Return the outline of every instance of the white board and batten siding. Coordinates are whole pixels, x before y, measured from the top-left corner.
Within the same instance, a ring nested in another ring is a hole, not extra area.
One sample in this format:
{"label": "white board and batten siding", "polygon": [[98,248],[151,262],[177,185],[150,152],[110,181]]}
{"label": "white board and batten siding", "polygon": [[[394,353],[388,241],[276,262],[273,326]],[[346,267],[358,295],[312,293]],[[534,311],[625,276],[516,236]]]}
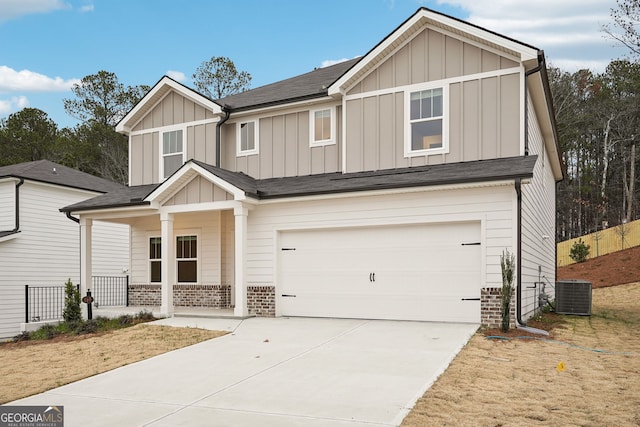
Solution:
{"label": "white board and batten siding", "polygon": [[0,180],[0,231],[9,231],[14,229],[15,225],[15,186],[18,181],[13,179]]}
{"label": "white board and batten siding", "polygon": [[555,192],[556,186],[547,150],[545,149],[541,130],[529,96],[529,146],[530,154],[538,156],[532,180],[522,187],[522,306],[523,320],[531,316],[538,307],[538,297],[541,286],[539,280],[546,284],[545,291],[553,300],[553,291],[555,284],[556,255],[555,250],[555,215],[556,209]]}
{"label": "white board and batten siding", "polygon": [[[14,336],[20,332],[20,323],[24,321],[24,286],[62,286],[69,278],[76,284],[79,278],[79,225],[66,217],[59,209],[65,206],[93,197],[96,193],[27,181],[20,188],[20,232],[15,238],[0,243],[0,339]],[[127,268],[129,263],[129,235],[128,226],[95,221],[93,227],[93,253],[103,259],[94,265],[93,275],[122,275],[123,268]]]}
{"label": "white board and batten siding", "polygon": [[[359,308],[330,310],[330,295],[323,304],[326,311],[316,309],[311,306],[292,308],[292,301],[281,297],[293,287],[295,292],[303,287],[302,271],[296,273],[296,263],[285,258],[292,254],[281,250],[289,245],[316,239],[317,256],[322,255],[325,262],[340,263],[340,254],[348,250],[337,248],[333,253],[320,245],[336,246],[352,244],[361,249],[379,246],[368,258],[392,257],[396,259],[386,273],[376,275],[376,282],[386,275],[397,284],[407,263],[419,263],[420,256],[412,252],[420,252],[437,260],[440,255],[428,240],[439,241],[449,248],[443,252],[456,259],[439,260],[444,266],[440,271],[439,285],[430,285],[447,287],[446,273],[462,270],[456,278],[461,293],[449,292],[449,296],[479,298],[481,287],[501,285],[501,278],[499,257],[504,249],[513,247],[515,240],[515,225],[514,221],[515,195],[512,184],[500,186],[401,192],[382,195],[353,195],[300,202],[286,202],[266,204],[248,214],[247,285],[276,285],[276,315],[298,314],[303,315],[333,315],[344,317],[425,319],[480,322],[480,301],[466,301],[469,307],[476,306],[471,312],[462,311],[455,320],[442,314],[432,317],[414,313],[402,315],[382,307],[386,297],[394,298],[392,291],[371,292],[369,306],[363,302]],[[437,298],[438,290],[419,288],[422,278],[428,277],[428,268],[416,273],[411,283],[399,292],[405,295],[404,302],[399,302],[395,309],[408,302],[406,296],[417,292],[424,296],[433,290]],[[364,277],[360,271],[359,280],[365,283],[353,283],[351,289],[335,290],[335,295],[364,291],[367,286],[373,284],[369,279],[368,265],[380,264],[376,261],[370,263],[365,255],[359,262],[366,264]],[[329,274],[332,268],[312,267],[313,254],[301,255],[301,265],[308,265],[312,275]],[[324,282],[320,276],[308,279],[325,292],[335,285]],[[470,245],[464,256],[462,243],[477,243],[481,245]],[[469,265],[469,272],[460,266],[465,263]],[[415,240],[415,235],[422,235],[423,239]],[[432,265],[426,259],[423,264]],[[292,279],[291,274],[301,276]]]}

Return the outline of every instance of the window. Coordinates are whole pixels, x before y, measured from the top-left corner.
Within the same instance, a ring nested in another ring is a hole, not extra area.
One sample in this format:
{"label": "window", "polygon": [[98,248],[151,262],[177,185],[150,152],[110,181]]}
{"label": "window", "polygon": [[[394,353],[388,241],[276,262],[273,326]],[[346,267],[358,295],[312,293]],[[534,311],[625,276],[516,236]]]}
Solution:
{"label": "window", "polygon": [[149,250],[150,272],[150,282],[153,283],[161,282],[161,237],[151,237],[149,240]]}
{"label": "window", "polygon": [[189,236],[178,236],[176,243],[177,275],[178,283],[193,283],[197,282],[197,236],[193,235]]}
{"label": "window", "polygon": [[423,154],[427,152],[445,152],[446,148],[446,143],[444,130],[444,103],[445,99],[444,94],[444,88],[429,89],[417,91],[409,93],[409,103],[408,107],[409,113],[409,137],[407,154],[417,153],[418,154]]}
{"label": "window", "polygon": [[334,143],[334,127],[333,123],[334,109],[329,107],[328,109],[316,110],[310,112],[310,145],[326,145]]}
{"label": "window", "polygon": [[174,131],[164,132],[162,135],[163,140],[162,149],[162,157],[163,177],[167,178],[182,166],[183,162],[183,130],[176,130]]}
{"label": "window", "polygon": [[248,122],[242,122],[237,124],[237,139],[238,155],[242,155],[257,154],[258,150],[257,138],[258,130],[257,121],[250,121]]}

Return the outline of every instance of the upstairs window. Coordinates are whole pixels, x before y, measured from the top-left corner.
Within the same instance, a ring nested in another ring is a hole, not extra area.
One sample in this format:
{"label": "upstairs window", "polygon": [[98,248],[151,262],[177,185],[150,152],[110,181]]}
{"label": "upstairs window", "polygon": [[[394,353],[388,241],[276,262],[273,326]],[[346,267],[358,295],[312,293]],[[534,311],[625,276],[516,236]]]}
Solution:
{"label": "upstairs window", "polygon": [[184,162],[183,139],[183,130],[173,130],[175,131],[164,132],[162,135],[162,154],[163,178],[167,178],[181,167]]}
{"label": "upstairs window", "polygon": [[161,282],[161,237],[151,237],[149,240],[149,254],[150,272],[149,274],[151,283],[156,283]]}
{"label": "upstairs window", "polygon": [[198,278],[197,269],[197,236],[193,235],[188,236],[178,236],[176,243],[177,275],[178,283],[196,283]]}
{"label": "upstairs window", "polygon": [[409,136],[407,153],[408,155],[417,154],[439,153],[446,152],[445,125],[445,92],[444,87],[410,92],[408,106],[409,113],[408,124],[408,132]]}
{"label": "upstairs window", "polygon": [[258,134],[258,127],[256,121],[250,121],[246,122],[240,122],[237,126],[237,151],[238,155],[244,155],[257,154],[258,150],[257,136]]}
{"label": "upstairs window", "polygon": [[328,109],[315,110],[310,112],[310,145],[313,146],[333,144],[335,140],[334,114],[335,108],[326,108]]}

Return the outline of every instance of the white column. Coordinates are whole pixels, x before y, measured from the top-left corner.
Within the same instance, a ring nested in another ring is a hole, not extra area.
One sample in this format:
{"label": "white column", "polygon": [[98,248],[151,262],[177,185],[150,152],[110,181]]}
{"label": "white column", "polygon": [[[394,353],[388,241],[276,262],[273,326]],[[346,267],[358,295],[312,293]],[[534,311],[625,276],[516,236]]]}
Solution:
{"label": "white column", "polygon": [[244,317],[248,315],[246,300],[246,275],[247,241],[247,225],[248,209],[243,206],[234,208],[235,222],[235,293],[235,301],[234,316],[240,317]]}
{"label": "white column", "polygon": [[174,311],[173,296],[173,286],[175,279],[175,245],[173,233],[173,214],[167,213],[161,213],[161,314],[167,317],[171,317]]}
{"label": "white column", "polygon": [[[92,219],[81,216],[79,224],[80,226],[80,297],[85,297],[87,289],[91,289],[92,282]],[[87,320],[87,306],[85,303],[81,303],[82,317]]]}

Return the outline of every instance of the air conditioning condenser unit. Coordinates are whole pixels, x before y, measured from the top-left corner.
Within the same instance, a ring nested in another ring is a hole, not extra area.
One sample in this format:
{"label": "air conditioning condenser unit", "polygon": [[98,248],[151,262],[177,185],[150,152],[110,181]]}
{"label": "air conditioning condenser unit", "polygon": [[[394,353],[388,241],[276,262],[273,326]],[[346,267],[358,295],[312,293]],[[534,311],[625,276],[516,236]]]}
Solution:
{"label": "air conditioning condenser unit", "polygon": [[592,297],[592,283],[582,280],[563,280],[556,282],[555,297],[555,301],[556,305],[555,310],[557,314],[586,315],[591,315]]}

